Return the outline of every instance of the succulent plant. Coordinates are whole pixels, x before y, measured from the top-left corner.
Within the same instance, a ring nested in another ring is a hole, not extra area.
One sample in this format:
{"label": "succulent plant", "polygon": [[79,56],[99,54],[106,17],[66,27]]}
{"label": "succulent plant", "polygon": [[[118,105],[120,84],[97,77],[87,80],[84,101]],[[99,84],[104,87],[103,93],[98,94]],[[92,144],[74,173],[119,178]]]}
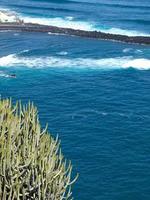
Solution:
{"label": "succulent plant", "polygon": [[71,163],[66,161],[61,152],[60,145],[58,138],[54,139],[48,132],[47,127],[43,130],[42,129],[38,117],[37,108],[31,102],[27,105],[22,106],[21,102],[17,102],[14,106],[11,100],[8,99],[4,100],[0,100],[0,200],[31,200],[29,199],[37,200],[68,200],[73,199],[72,194],[72,184],[76,181],[77,177],[71,182],[72,171],[72,167]]}

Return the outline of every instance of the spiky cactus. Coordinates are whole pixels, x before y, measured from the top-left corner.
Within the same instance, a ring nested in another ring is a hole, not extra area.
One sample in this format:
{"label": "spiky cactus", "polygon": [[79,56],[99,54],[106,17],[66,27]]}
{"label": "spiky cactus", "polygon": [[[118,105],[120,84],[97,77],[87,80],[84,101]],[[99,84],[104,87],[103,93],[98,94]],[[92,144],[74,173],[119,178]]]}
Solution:
{"label": "spiky cactus", "polygon": [[0,200],[31,200],[29,199],[38,200],[68,200],[72,199],[71,187],[75,180],[71,181],[72,166],[66,162],[60,150],[58,138],[55,141],[48,132],[46,128],[42,131],[39,121],[36,109],[33,104],[29,104],[23,107],[20,102],[13,106],[11,100],[6,100],[0,100]]}

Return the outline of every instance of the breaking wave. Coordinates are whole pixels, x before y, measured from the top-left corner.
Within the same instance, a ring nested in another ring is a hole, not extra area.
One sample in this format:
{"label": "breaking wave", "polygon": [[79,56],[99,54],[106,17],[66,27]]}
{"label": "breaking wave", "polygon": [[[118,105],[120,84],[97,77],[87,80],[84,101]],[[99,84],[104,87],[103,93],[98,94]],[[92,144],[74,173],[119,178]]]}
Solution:
{"label": "breaking wave", "polygon": [[88,58],[90,59],[80,58],[72,58],[52,57],[54,56],[48,57],[25,57],[19,56],[15,54],[10,54],[12,55],[5,56],[0,58],[0,67],[19,67],[40,68],[46,68],[50,67],[55,68],[55,67],[62,68],[93,68],[105,70],[118,69],[122,69],[133,68],[141,70],[149,70],[150,68],[150,59],[140,58],[135,59],[131,57],[120,57],[112,58],[96,59]]}
{"label": "breaking wave", "polygon": [[89,31],[101,31],[107,33],[113,34],[117,34],[131,36],[150,36],[150,34],[142,32],[132,30],[128,30],[117,28],[113,28],[111,27],[107,28],[103,28],[103,26],[99,26],[95,23],[93,22],[77,21],[72,17],[60,18],[61,17],[53,18],[43,18],[31,17],[25,16],[21,18],[23,18],[25,22],[30,23],[34,23],[46,25],[49,25],[68,28],[77,29]]}
{"label": "breaking wave", "polygon": [[110,28],[106,29],[103,29],[99,30],[102,31],[106,33],[115,34],[123,35],[132,36],[150,36],[150,34],[142,32],[132,30],[128,30],[117,28]]}
{"label": "breaking wave", "polygon": [[21,18],[27,23],[35,23],[45,25],[49,25],[68,28],[84,30],[89,31],[96,30],[96,28],[93,24],[87,23],[89,22],[78,21],[72,20],[74,19],[70,17],[62,18],[58,17],[54,18],[43,18],[31,17],[25,16]]}
{"label": "breaking wave", "polygon": [[19,13],[17,13],[8,9],[2,9],[0,10],[4,10],[12,14],[17,15],[27,23],[35,23],[45,25],[49,25],[56,26],[64,28],[68,28],[84,30],[89,31],[101,31],[107,33],[113,34],[117,34],[131,36],[150,36],[150,33],[146,33],[138,31],[132,30],[128,30],[119,28],[111,27],[106,27],[103,25],[98,25],[101,23],[89,22],[76,20],[73,16],[67,16],[63,18],[59,17],[51,18],[53,17],[40,17],[30,16]]}

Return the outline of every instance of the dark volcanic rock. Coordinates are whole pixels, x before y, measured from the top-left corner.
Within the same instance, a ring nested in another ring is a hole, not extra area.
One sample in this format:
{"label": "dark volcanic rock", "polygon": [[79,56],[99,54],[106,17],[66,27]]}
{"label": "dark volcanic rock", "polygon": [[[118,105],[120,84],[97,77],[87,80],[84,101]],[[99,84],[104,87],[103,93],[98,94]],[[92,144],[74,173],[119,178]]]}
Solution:
{"label": "dark volcanic rock", "polygon": [[100,39],[107,40],[119,41],[121,42],[132,43],[141,44],[150,45],[150,37],[140,36],[130,36],[115,34],[110,34],[97,31],[90,31],[78,30],[67,28],[61,28],[59,27],[42,25],[29,23],[20,24],[12,23],[11,24],[9,23],[5,24],[3,23],[1,24],[0,25],[0,31],[3,30],[17,31],[28,32],[38,32],[49,33],[47,32],[53,33],[70,35],[74,36],[78,36],[83,37]]}

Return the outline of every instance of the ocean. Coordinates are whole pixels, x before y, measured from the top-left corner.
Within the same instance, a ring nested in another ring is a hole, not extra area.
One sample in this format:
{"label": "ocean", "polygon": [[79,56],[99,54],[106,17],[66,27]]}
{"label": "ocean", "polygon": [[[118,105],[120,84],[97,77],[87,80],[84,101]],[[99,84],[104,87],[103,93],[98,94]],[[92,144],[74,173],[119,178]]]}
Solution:
{"label": "ocean", "polygon": [[[58,134],[61,141],[62,150],[66,158],[72,161],[74,174],[79,173],[79,177],[73,188],[73,195],[75,200],[150,200],[150,46],[129,44],[118,42],[91,39],[62,35],[39,33],[0,32],[0,94],[2,98],[12,97],[13,101],[20,100],[24,103],[32,100],[38,108],[41,123],[43,128],[48,121],[50,133],[55,137]],[[31,22],[85,30],[100,30],[108,33],[121,34],[132,36],[150,36],[150,0],[145,0],[141,1],[137,0],[132,1],[126,0],[45,0],[0,0],[0,6],[1,10],[6,10],[17,13],[26,22]],[[9,74],[16,74],[16,78],[11,78]]]}

